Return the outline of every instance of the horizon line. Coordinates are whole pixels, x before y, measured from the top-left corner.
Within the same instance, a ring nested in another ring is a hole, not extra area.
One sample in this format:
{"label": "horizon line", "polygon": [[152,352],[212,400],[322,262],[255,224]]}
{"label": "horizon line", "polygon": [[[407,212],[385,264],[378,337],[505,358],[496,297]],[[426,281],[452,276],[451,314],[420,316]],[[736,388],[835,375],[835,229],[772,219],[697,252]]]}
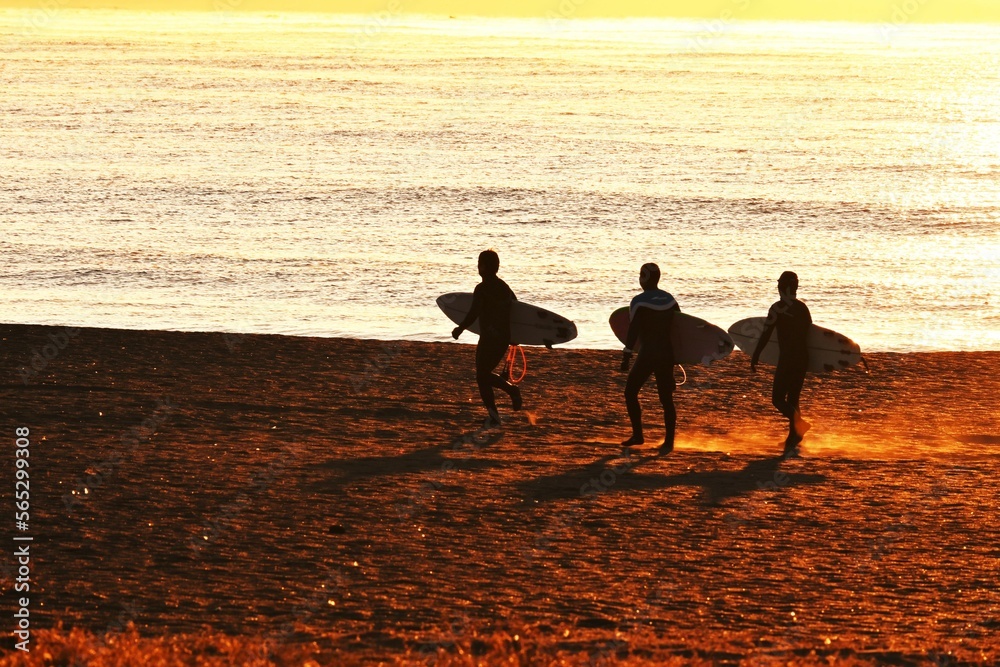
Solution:
{"label": "horizon line", "polygon": [[711,11],[691,8],[687,10],[664,8],[659,11],[641,11],[627,13],[628,8],[616,10],[599,3],[595,6],[586,0],[561,0],[547,8],[541,7],[528,10],[522,6],[491,11],[477,4],[451,8],[440,0],[416,1],[416,7],[408,0],[382,0],[377,7],[359,7],[359,0],[347,3],[353,6],[334,9],[311,6],[306,0],[290,1],[291,7],[266,7],[268,0],[179,0],[172,6],[140,0],[0,0],[0,10],[20,10],[51,14],[62,12],[78,12],[171,14],[284,15],[341,15],[407,17],[449,20],[488,19],[548,20],[554,22],[672,20],[728,23],[734,22],[827,23],[861,25],[975,25],[1000,26],[1000,6],[986,10],[978,4],[979,11],[970,15],[971,7],[953,16],[922,11],[927,0],[913,0],[885,5],[884,10],[851,16],[846,10],[810,15],[764,7],[749,14],[746,7],[738,9],[738,0],[732,0],[734,8]]}
{"label": "horizon line", "polygon": [[[830,24],[860,26],[878,26],[890,25],[895,27],[972,26],[990,28],[1000,27],[1000,18],[985,20],[926,20],[912,19],[905,21],[834,18],[772,17],[758,16],[722,18],[718,16],[686,15],[639,15],[621,16],[617,15],[597,16],[494,15],[471,13],[458,14],[427,12],[403,12],[390,14],[393,19],[406,18],[444,20],[545,21],[567,23],[655,21],[794,24]],[[218,9],[99,7],[64,7],[53,9],[37,5],[0,3],[0,11],[11,11],[51,13],[70,12],[194,15],[224,14],[230,16],[237,14],[251,16],[255,15],[348,16],[371,18],[386,14],[387,10],[367,12],[357,11],[322,11],[296,8],[288,9],[266,9],[260,8]]]}

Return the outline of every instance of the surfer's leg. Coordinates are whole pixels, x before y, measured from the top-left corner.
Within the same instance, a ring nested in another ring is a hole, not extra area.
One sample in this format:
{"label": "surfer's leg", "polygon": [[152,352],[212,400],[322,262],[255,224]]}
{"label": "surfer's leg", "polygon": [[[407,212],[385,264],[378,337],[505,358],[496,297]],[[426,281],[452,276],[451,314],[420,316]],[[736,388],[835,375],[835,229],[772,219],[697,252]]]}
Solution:
{"label": "surfer's leg", "polygon": [[790,396],[793,379],[787,368],[779,365],[775,372],[774,383],[772,393],[772,404],[788,421],[788,432],[784,446],[784,455],[789,456],[796,453],[798,444],[801,440],[795,432],[794,423],[795,408],[790,402]]}
{"label": "surfer's leg", "polygon": [[493,371],[503,356],[507,346],[488,341],[484,342],[481,338],[476,351],[476,378],[483,403],[490,415],[499,421],[493,388],[503,381]]}
{"label": "surfer's leg", "polygon": [[793,414],[798,411],[801,393],[804,385],[805,372],[789,373],[787,401]]}
{"label": "surfer's leg", "polygon": [[[500,361],[504,359],[510,347],[509,344],[503,344],[502,349],[496,362],[490,370],[488,381],[489,381],[492,387],[501,389],[511,398],[512,404],[512,409],[516,411],[522,409],[522,398],[520,389],[507,378],[502,375],[491,371]],[[485,362],[487,365],[490,359],[486,359]],[[497,347],[502,346],[498,342]]]}
{"label": "surfer's leg", "polygon": [[523,405],[523,399],[519,387],[505,380],[506,390],[512,401],[512,410],[518,411],[522,409]]}
{"label": "surfer's leg", "polygon": [[799,405],[801,392],[804,384],[805,374],[804,370],[792,377],[789,388],[788,401],[792,409],[791,425],[799,441],[812,425],[802,419]]}
{"label": "surfer's leg", "polygon": [[498,388],[502,390],[510,396],[512,403],[512,409],[516,411],[522,409],[522,399],[520,389],[503,377],[496,373],[491,373],[488,380],[492,387]]}
{"label": "surfer's leg", "polygon": [[621,444],[625,445],[644,443],[642,423],[642,413],[638,395],[643,385],[653,372],[653,368],[640,353],[628,376],[625,388],[625,402],[632,429],[632,437]]}
{"label": "surfer's leg", "polygon": [[795,407],[790,404],[789,397],[792,386],[792,378],[787,370],[783,368],[779,365],[775,372],[772,394],[772,403],[777,410],[789,420],[793,420]]}
{"label": "surfer's leg", "polygon": [[[798,454],[798,447],[810,425],[801,418],[799,410],[799,399],[803,386],[806,373],[805,369],[791,369],[785,368],[781,370],[782,383],[780,401],[775,398],[775,405],[789,421],[788,435],[786,439],[784,453],[787,456]],[[778,382],[776,373],[776,393]],[[781,401],[781,407],[777,406]]]}
{"label": "surfer's leg", "polygon": [[673,451],[676,426],[676,412],[673,400],[673,395],[676,385],[673,373],[673,365],[662,364],[658,367],[655,373],[659,399],[664,411],[665,439],[659,450],[659,454],[667,454]]}

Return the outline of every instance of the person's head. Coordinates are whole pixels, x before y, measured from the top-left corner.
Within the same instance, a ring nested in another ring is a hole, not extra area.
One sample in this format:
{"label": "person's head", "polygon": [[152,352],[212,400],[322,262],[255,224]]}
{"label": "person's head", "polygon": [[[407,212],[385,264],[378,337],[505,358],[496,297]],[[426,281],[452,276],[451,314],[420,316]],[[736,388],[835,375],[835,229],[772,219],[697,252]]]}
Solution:
{"label": "person's head", "polygon": [[480,252],[478,260],[478,269],[480,276],[484,277],[496,275],[499,269],[499,258],[497,253],[491,249]]}
{"label": "person's head", "polygon": [[780,294],[794,298],[797,294],[798,278],[796,273],[789,271],[785,271],[780,276],[778,280],[778,289]]}
{"label": "person's head", "polygon": [[640,285],[644,290],[655,289],[661,276],[659,267],[654,263],[645,263],[640,270]]}

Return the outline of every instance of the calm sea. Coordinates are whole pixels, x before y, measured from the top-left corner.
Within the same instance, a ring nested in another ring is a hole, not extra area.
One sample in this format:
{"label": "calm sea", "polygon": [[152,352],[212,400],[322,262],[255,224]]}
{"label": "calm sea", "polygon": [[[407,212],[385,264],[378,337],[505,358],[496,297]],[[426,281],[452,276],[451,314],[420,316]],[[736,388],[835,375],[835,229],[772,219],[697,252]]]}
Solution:
{"label": "calm sea", "polygon": [[616,347],[607,316],[636,292],[639,265],[654,260],[684,310],[722,325],[767,312],[780,271],[796,270],[815,321],[853,337],[867,350],[997,350],[1000,338],[1000,28],[692,21],[454,20],[409,17],[387,11],[377,16],[244,15],[223,12],[181,15],[64,11],[48,2],[45,9],[0,11],[0,319],[23,323],[445,340],[453,327],[433,303],[440,293],[473,289],[477,252],[491,246],[501,254],[501,273],[521,299],[556,311],[578,322],[580,347]]}

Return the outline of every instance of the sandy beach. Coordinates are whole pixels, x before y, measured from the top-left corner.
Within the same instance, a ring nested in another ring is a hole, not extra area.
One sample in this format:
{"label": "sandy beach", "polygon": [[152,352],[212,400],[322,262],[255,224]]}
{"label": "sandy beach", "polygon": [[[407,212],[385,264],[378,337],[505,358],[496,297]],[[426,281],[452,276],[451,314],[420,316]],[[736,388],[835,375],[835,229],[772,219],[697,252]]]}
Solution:
{"label": "sandy beach", "polygon": [[[1000,352],[866,355],[871,374],[859,368],[807,379],[802,408],[813,425],[799,459],[780,460],[783,423],[769,403],[771,368],[749,374],[747,357],[739,352],[710,368],[687,368],[687,382],[677,390],[677,451],[662,459],[652,455],[663,430],[652,384],[643,392],[648,444],[625,458],[616,443],[628,434],[618,352],[529,348],[524,411],[514,414],[501,396],[502,430],[481,432],[483,412],[474,383],[473,345],[3,325],[2,338],[4,453],[8,546],[13,532],[14,429],[31,429],[31,654],[4,647],[0,665],[114,664],[125,641],[137,655],[168,655],[163,664],[604,664],[996,664],[1000,657],[1000,423]],[[2,588],[12,601],[16,564],[6,558]]]}

